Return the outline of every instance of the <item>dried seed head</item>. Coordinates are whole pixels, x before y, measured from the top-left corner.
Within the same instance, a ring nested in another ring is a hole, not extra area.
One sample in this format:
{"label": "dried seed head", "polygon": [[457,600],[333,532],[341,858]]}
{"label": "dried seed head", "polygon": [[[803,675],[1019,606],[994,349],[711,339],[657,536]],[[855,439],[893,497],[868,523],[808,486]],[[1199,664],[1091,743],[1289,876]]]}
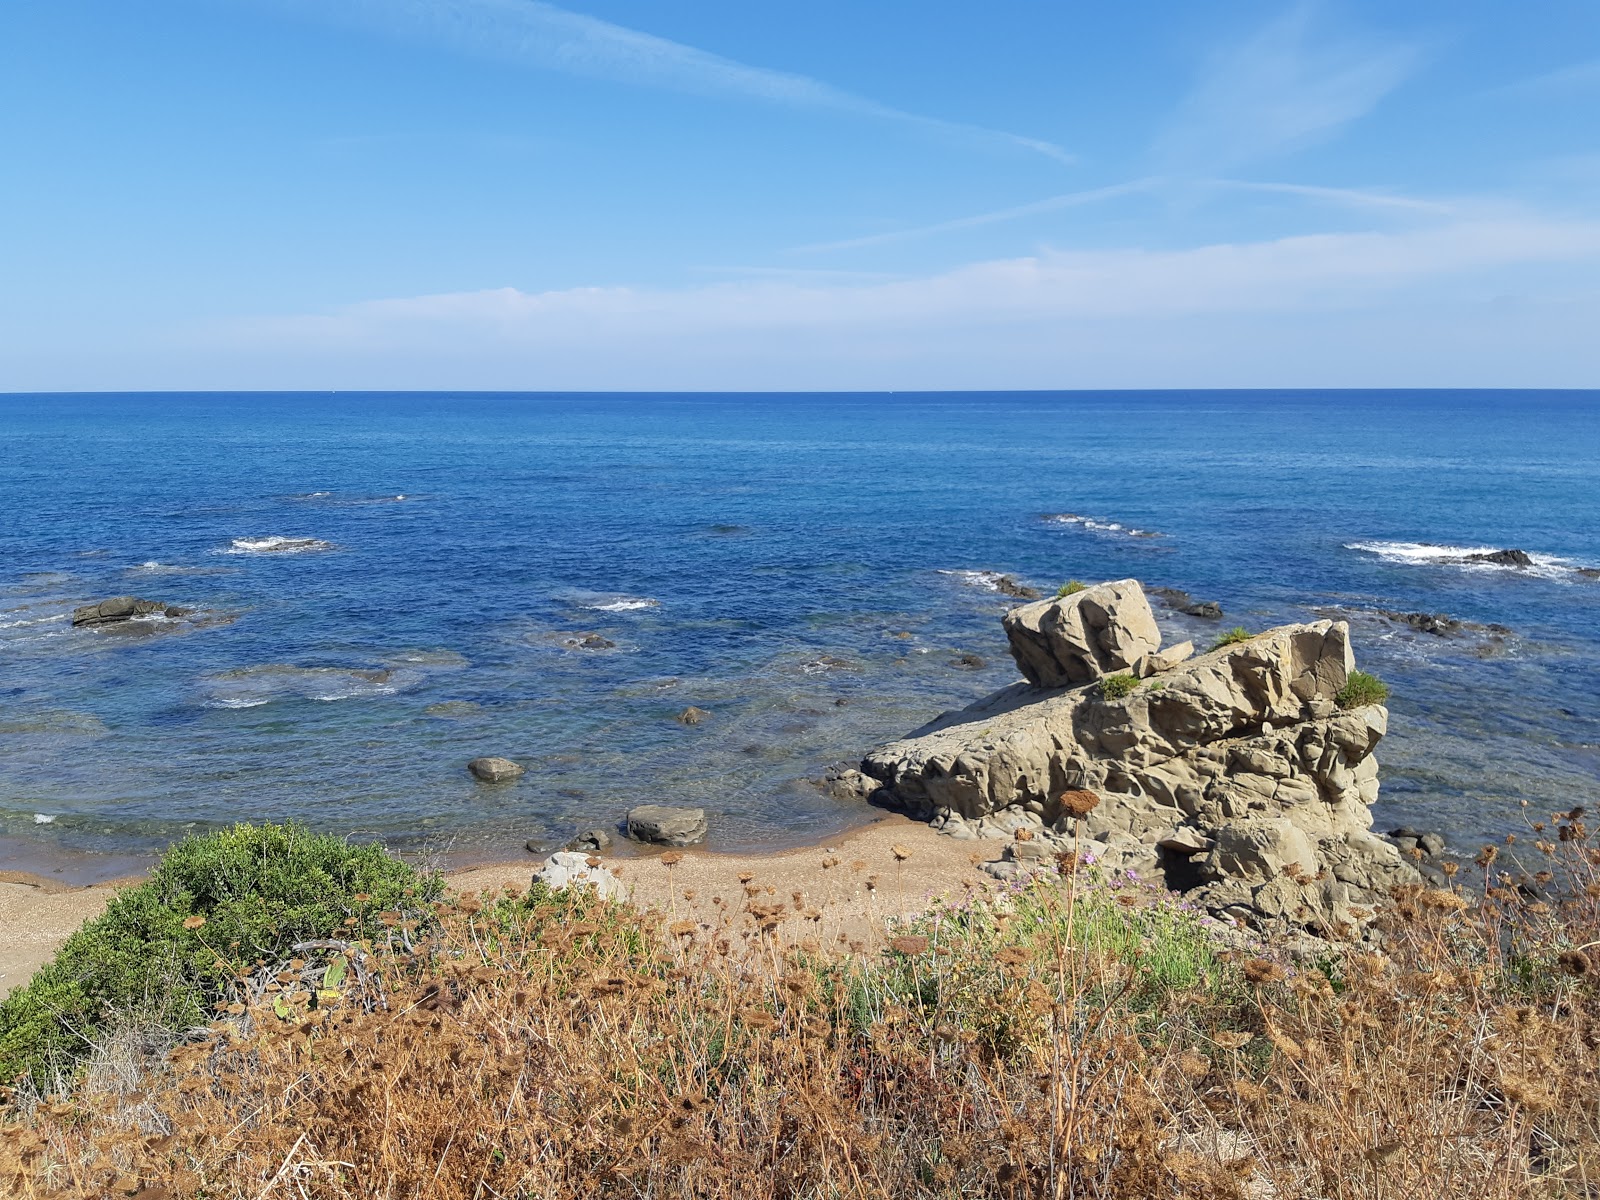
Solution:
{"label": "dried seed head", "polygon": [[1070,790],[1063,793],[1057,800],[1064,815],[1078,819],[1085,817],[1099,805],[1101,799],[1095,792],[1084,790]]}
{"label": "dried seed head", "polygon": [[198,930],[206,924],[206,917],[196,915],[186,918],[182,923],[183,929],[191,931]]}
{"label": "dried seed head", "polygon": [[670,868],[681,862],[684,856],[680,851],[670,850],[661,855],[659,860],[663,866]]}
{"label": "dried seed head", "polygon": [[1582,950],[1572,950],[1561,953],[1558,958],[1559,968],[1566,973],[1576,977],[1588,976],[1594,970],[1594,964],[1590,957]]}
{"label": "dried seed head", "polygon": [[889,943],[890,948],[896,953],[908,956],[915,956],[923,953],[928,949],[929,939],[921,935],[902,935],[891,939]]}
{"label": "dried seed head", "polygon": [[903,845],[899,844],[891,845],[891,851],[896,861],[905,861],[911,857],[911,850]]}

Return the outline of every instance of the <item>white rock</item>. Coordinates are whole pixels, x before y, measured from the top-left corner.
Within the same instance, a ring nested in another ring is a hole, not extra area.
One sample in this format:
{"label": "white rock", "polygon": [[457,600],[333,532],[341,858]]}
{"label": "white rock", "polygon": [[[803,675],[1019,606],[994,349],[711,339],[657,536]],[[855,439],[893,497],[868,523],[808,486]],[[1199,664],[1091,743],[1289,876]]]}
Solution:
{"label": "white rock", "polygon": [[556,892],[576,886],[593,888],[603,900],[620,900],[625,898],[626,892],[620,880],[602,865],[590,866],[588,861],[591,856],[580,852],[561,851],[551,855],[533,877],[534,882],[539,883]]}

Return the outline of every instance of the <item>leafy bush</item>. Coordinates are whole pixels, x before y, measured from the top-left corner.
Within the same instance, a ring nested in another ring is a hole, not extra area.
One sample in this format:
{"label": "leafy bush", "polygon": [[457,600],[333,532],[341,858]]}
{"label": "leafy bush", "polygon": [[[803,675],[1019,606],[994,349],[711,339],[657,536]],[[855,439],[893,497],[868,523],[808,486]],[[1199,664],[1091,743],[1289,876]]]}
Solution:
{"label": "leafy bush", "polygon": [[294,943],[315,938],[361,938],[381,933],[380,913],[432,899],[443,890],[438,874],[423,875],[376,845],[354,846],[334,836],[314,835],[297,825],[239,825],[225,831],[184,840],[170,847],[147,882],[119,893],[103,914],[89,921],[65,943],[54,960],[0,1003],[0,1082],[28,1074],[43,1088],[67,1079],[94,1043],[120,1025],[179,1031],[205,1022],[243,966],[281,958]]}
{"label": "leafy bush", "polygon": [[1227,646],[1249,641],[1253,636],[1244,626],[1236,626],[1219,637],[1210,649],[1214,651]]}
{"label": "leafy bush", "polygon": [[1341,709],[1348,709],[1385,703],[1389,696],[1389,689],[1377,676],[1358,670],[1352,670],[1348,676],[1345,684],[1335,696],[1335,701]]}
{"label": "leafy bush", "polygon": [[1119,700],[1127,696],[1138,686],[1139,680],[1129,673],[1122,673],[1103,677],[1100,682],[1100,690],[1103,697],[1109,700]]}
{"label": "leafy bush", "polygon": [[1057,599],[1063,598],[1087,590],[1087,585],[1076,579],[1072,579],[1063,585],[1056,594]]}

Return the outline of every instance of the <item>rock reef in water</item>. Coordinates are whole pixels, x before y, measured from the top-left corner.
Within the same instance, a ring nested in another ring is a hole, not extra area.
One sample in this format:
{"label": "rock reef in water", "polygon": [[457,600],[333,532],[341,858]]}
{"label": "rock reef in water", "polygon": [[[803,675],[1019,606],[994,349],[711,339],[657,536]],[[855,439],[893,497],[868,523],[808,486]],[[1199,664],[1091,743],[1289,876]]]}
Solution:
{"label": "rock reef in water", "polygon": [[76,627],[94,627],[115,624],[138,619],[165,618],[174,619],[188,615],[192,610],[130,596],[120,596],[76,608],[72,615],[72,624]]}
{"label": "rock reef in water", "polygon": [[[1379,776],[1373,751],[1387,729],[1387,709],[1374,705],[1342,711],[1335,700],[1355,667],[1346,623],[1327,620],[1281,627],[1196,657],[1159,649],[1160,636],[1138,581],[1126,579],[1012,611],[1003,619],[1014,656],[1028,678],[868,754],[860,768],[879,787],[876,797],[956,837],[1012,837],[1003,862],[988,865],[1001,878],[1019,874],[1065,850],[1182,890],[1210,911],[1264,930],[1282,928],[1340,937],[1355,934],[1392,887],[1421,878],[1396,847],[1369,832]],[[1062,807],[1064,793],[1092,792],[1099,802],[1081,819]]]}

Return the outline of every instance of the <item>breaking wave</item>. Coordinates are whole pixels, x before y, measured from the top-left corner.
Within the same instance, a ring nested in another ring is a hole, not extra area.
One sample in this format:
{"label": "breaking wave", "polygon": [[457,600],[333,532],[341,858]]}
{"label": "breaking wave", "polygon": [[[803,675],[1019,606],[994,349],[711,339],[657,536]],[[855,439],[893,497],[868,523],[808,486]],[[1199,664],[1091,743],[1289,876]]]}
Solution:
{"label": "breaking wave", "polygon": [[320,539],[305,537],[270,536],[258,538],[233,538],[227,553],[236,554],[293,554],[336,550],[334,544]]}

